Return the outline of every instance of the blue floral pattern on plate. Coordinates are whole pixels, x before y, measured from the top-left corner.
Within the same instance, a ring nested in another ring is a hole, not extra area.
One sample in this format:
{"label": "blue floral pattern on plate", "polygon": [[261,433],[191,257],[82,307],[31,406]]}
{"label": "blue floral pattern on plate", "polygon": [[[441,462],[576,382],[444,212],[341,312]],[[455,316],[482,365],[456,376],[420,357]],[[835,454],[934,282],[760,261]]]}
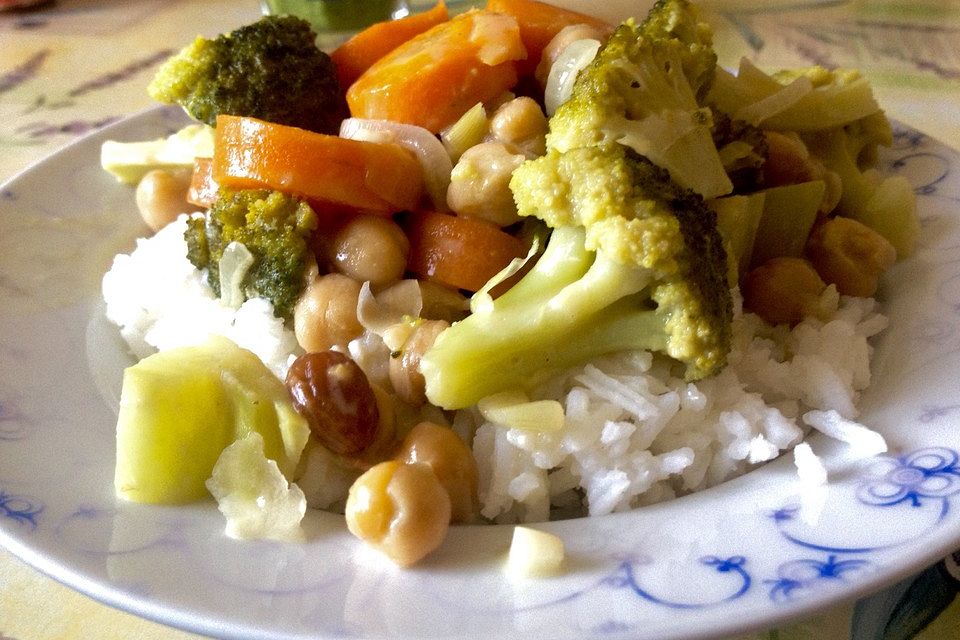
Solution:
{"label": "blue floral pattern on plate", "polygon": [[25,496],[8,493],[0,489],[0,516],[14,522],[19,525],[25,525],[31,529],[37,529],[39,516],[43,511],[43,506],[36,502],[31,498]]}

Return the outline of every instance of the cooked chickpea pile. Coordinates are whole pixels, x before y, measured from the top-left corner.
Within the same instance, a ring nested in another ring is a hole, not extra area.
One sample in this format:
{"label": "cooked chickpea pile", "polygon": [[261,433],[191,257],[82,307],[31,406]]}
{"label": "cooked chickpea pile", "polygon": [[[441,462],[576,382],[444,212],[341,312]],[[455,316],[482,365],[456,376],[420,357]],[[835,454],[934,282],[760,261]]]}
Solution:
{"label": "cooked chickpea pile", "polygon": [[896,262],[897,253],[892,244],[876,231],[855,219],[831,214],[840,201],[842,185],[838,176],[824,168],[823,163],[811,155],[800,138],[769,130],[765,133],[768,144],[768,157],[764,167],[764,178],[768,186],[797,184],[813,180],[823,180],[826,186],[817,216],[800,256],[777,257],[752,267],[741,283],[745,309],[755,313],[771,324],[795,325],[807,317],[822,317],[821,296],[828,285],[835,285],[838,294],[861,297],[873,297],[877,292],[882,274]]}
{"label": "cooked chickpea pile", "polygon": [[471,450],[451,429],[429,422],[420,422],[408,433],[394,459],[378,463],[362,474],[350,489],[345,514],[349,530],[357,537],[383,552],[400,566],[407,566],[421,559],[442,543],[450,523],[472,522],[477,511],[477,469]]}

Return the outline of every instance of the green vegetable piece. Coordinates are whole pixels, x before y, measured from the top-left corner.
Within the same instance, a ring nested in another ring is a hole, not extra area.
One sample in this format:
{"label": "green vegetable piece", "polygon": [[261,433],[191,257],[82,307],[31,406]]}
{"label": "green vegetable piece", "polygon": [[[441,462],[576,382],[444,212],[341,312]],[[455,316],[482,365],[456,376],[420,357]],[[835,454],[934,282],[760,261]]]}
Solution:
{"label": "green vegetable piece", "polygon": [[617,28],[589,66],[579,73],[569,100],[560,105],[550,121],[547,148],[563,152],[578,148],[616,143],[627,146],[668,171],[674,182],[707,198],[717,197],[731,192],[733,187],[720,159],[711,134],[712,120],[711,110],[698,100],[711,83],[716,64],[716,57],[710,44],[710,29],[686,1],[668,0],[656,4],[645,22],[640,27],[630,20]]}
{"label": "green vegetable piece", "polygon": [[485,397],[506,390],[529,388],[561,368],[577,365],[603,354],[635,349],[658,350],[682,363],[690,380],[717,373],[725,365],[730,345],[732,309],[727,272],[727,260],[714,215],[699,196],[672,183],[667,172],[634,153],[616,144],[572,150],[562,154],[555,150],[516,169],[510,183],[521,214],[541,218],[554,228],[542,254],[529,272],[499,298],[442,332],[420,361],[429,400],[447,409],[466,407]]}
{"label": "green vegetable piece", "polygon": [[888,120],[883,112],[878,112],[844,127],[804,135],[804,140],[813,155],[822,160],[826,168],[839,174],[842,185],[841,197],[836,209],[837,214],[858,220],[884,236],[896,248],[898,260],[907,257],[914,252],[920,229],[912,185],[902,176],[881,177],[875,168],[877,160],[877,147],[892,145],[892,130]]}
{"label": "green vegetable piece", "polygon": [[789,131],[804,131],[821,130],[845,125],[880,111],[879,105],[875,99],[869,81],[856,70],[846,69],[828,70],[818,65],[810,68],[782,71],[774,76],[783,85],[802,79],[810,82],[813,88],[810,92],[790,107],[766,119],[763,123],[763,128]]}
{"label": "green vegetable piece", "polygon": [[728,243],[728,248],[739,275],[744,275],[748,269],[752,258],[757,232],[764,209],[765,192],[759,192],[748,196],[738,195],[711,200],[708,204],[717,213],[717,228]]}
{"label": "green vegetable piece", "polygon": [[735,120],[725,113],[713,108],[713,127],[712,134],[722,165],[733,183],[735,192],[752,192],[762,188],[763,176],[762,170],[768,155],[768,145],[764,132],[760,129],[741,120]]}
{"label": "green vegetable piece", "polygon": [[683,46],[679,53],[684,73],[696,95],[698,102],[702,103],[712,84],[717,65],[717,56],[714,50],[712,41],[713,35],[711,26],[703,20],[697,7],[686,0],[658,0],[649,11],[640,28],[643,37],[652,41],[673,40],[680,42]]}
{"label": "green vegetable piece", "polygon": [[750,265],[756,266],[776,257],[797,257],[801,256],[811,229],[815,221],[825,193],[826,186],[823,180],[815,180],[807,182],[764,189],[763,212],[756,233]]}
{"label": "green vegetable piece", "polygon": [[[294,307],[305,285],[304,275],[309,264],[315,259],[307,241],[317,225],[317,216],[308,204],[290,195],[268,190],[245,190],[223,193],[203,217],[190,218],[185,235],[188,248],[188,259],[199,269],[207,269],[207,281],[217,295],[221,296],[220,262],[230,242],[241,243],[253,257],[253,263],[245,271],[241,287],[246,297],[263,297],[270,300],[278,317],[291,318]],[[228,296],[235,305],[237,296]]]}
{"label": "green vegetable piece", "polygon": [[920,233],[920,223],[917,215],[916,198],[913,185],[904,176],[888,176],[880,181],[870,198],[863,207],[858,210],[856,219],[880,234],[896,249],[898,258],[908,257],[914,253]]}
{"label": "green vegetable piece", "polygon": [[276,462],[284,476],[291,478],[310,432],[307,423],[294,409],[284,386],[254,354],[221,337],[213,337],[202,345],[168,350],[148,357],[125,370],[117,427],[117,458],[115,472],[115,489],[119,497],[138,503],[177,504],[198,500],[208,496],[205,484],[224,448],[253,431],[263,438],[265,455]]}
{"label": "green vegetable piece", "polygon": [[828,70],[819,66],[781,71],[773,75],[766,74],[744,58],[736,76],[722,70],[717,71],[712,89],[707,99],[721,110],[731,114],[736,118],[766,129],[803,132],[824,130],[846,125],[880,111],[869,82],[854,70],[844,69]]}
{"label": "green vegetable piece", "polygon": [[187,126],[168,137],[149,141],[133,142],[105,141],[101,147],[101,167],[112,175],[121,183],[135,186],[147,172],[156,169],[170,170],[192,168],[196,157],[213,157],[213,128],[202,124],[194,124]]}
{"label": "green vegetable piece", "polygon": [[247,116],[328,134],[336,134],[347,110],[333,62],[316,44],[316,35],[307,21],[293,16],[265,16],[258,21],[213,39],[199,38],[162,64],[148,87],[149,96],[160,102],[180,105],[195,119],[215,127],[217,114]]}

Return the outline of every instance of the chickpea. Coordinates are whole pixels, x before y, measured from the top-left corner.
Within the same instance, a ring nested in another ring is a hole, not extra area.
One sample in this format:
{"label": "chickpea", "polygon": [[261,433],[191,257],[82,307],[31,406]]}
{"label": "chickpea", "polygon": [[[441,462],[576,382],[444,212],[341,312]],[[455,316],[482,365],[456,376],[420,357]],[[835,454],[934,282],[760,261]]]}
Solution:
{"label": "chickpea", "polygon": [[362,214],[352,218],[333,232],[326,246],[327,258],[336,270],[360,282],[368,281],[373,285],[382,285],[391,283],[401,279],[406,269],[409,241],[400,226],[390,218],[379,216]]}
{"label": "chickpea", "polygon": [[455,523],[465,523],[473,520],[478,510],[478,472],[476,462],[469,447],[451,428],[428,422],[420,422],[410,431],[401,445],[397,458],[406,463],[423,463],[429,465],[448,494],[451,502],[451,521]]}
{"label": "chickpea", "polygon": [[192,170],[170,170],[156,169],[147,172],[137,185],[135,198],[138,209],[143,220],[153,231],[157,231],[176,219],[177,215],[196,209],[187,202],[187,195],[191,180]]}
{"label": "chickpea", "polygon": [[510,178],[514,170],[526,160],[526,156],[516,147],[499,142],[484,142],[470,148],[463,154],[451,173],[451,182],[447,192],[447,203],[454,212],[460,215],[483,219],[503,227],[517,222],[519,217],[509,186]]}
{"label": "chickpea", "polygon": [[306,288],[295,306],[293,315],[295,335],[301,347],[308,352],[325,351],[335,346],[342,346],[363,333],[363,328],[357,317],[357,307],[361,286],[358,282],[342,274],[327,274],[312,281]]}
{"label": "chickpea", "polygon": [[743,290],[744,306],[771,324],[785,324],[794,325],[807,316],[821,316],[820,299],[826,285],[811,264],[804,259],[791,257],[776,257],[750,271],[745,280]]}
{"label": "chickpea", "polygon": [[774,131],[766,131],[764,135],[767,143],[767,159],[763,166],[765,184],[769,186],[776,186],[806,182],[819,178],[817,170],[811,161],[809,151],[804,143],[797,137]]}
{"label": "chickpea", "polygon": [[825,281],[836,285],[838,292],[845,295],[871,298],[877,291],[880,276],[896,261],[896,251],[892,244],[881,235],[867,226],[851,218],[836,217],[815,225],[807,242],[806,252],[815,269]]}
{"label": "chickpea", "polygon": [[391,357],[389,364],[389,376],[394,389],[399,397],[406,402],[415,405],[421,405],[426,401],[425,392],[425,381],[420,369],[420,361],[422,356],[432,345],[440,333],[449,326],[448,322],[441,320],[426,320],[420,322],[404,343],[401,353],[395,357]]}
{"label": "chickpea", "polygon": [[796,134],[790,135],[774,131],[765,131],[765,136],[768,148],[768,156],[763,168],[765,184],[771,187],[792,184],[797,184],[814,180],[824,180],[826,189],[818,212],[824,216],[832,211],[838,204],[841,196],[842,184],[839,175],[827,169],[821,160],[811,155],[805,144]]}
{"label": "chickpea", "polygon": [[540,107],[531,97],[518,97],[504,104],[492,115],[490,122],[490,132],[494,140],[515,145],[531,156],[539,156],[544,154],[546,150],[546,143],[545,139],[548,129],[547,119]]}
{"label": "chickpea", "polygon": [[612,30],[585,24],[575,24],[562,28],[551,40],[544,49],[535,72],[535,76],[541,87],[545,87],[552,66],[564,49],[572,42],[583,39],[593,39],[604,43]]}
{"label": "chickpea", "polygon": [[360,476],[349,489],[345,512],[348,529],[357,537],[383,553],[399,566],[408,566],[420,560],[439,546],[445,537],[449,527],[451,508],[450,499],[437,477],[428,465],[420,463],[406,464],[394,460],[378,463]]}

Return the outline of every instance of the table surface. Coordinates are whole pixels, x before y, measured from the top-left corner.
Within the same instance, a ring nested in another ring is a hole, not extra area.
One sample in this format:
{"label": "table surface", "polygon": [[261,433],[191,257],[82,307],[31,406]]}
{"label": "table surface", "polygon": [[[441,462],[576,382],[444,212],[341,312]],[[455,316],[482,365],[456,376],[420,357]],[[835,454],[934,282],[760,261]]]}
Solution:
{"label": "table surface", "polygon": [[[228,0],[63,0],[42,3],[35,10],[0,13],[0,182],[85,133],[152,105],[144,89],[158,63],[199,34],[212,36],[258,18],[259,3]],[[960,119],[955,115],[960,105],[960,4],[937,1],[882,0],[793,2],[704,1],[716,27],[716,45],[725,66],[734,66],[742,55],[764,68],[814,65],[859,67],[872,82],[877,97],[890,116],[960,149]],[[4,551],[0,551],[0,640],[46,640],[71,638],[126,639],[186,639],[194,636],[106,607],[45,577]],[[862,634],[850,630],[854,604],[839,606],[812,619],[750,638],[852,638],[859,640]],[[922,640],[960,640],[960,597],[925,617],[934,618],[918,636]],[[901,600],[913,579],[878,594],[865,604],[882,616]],[[943,566],[932,568],[926,575],[945,575]],[[960,577],[953,583],[941,580],[944,589],[956,589]],[[609,0],[604,6],[626,5],[628,0]],[[929,602],[911,603],[922,609]]]}

